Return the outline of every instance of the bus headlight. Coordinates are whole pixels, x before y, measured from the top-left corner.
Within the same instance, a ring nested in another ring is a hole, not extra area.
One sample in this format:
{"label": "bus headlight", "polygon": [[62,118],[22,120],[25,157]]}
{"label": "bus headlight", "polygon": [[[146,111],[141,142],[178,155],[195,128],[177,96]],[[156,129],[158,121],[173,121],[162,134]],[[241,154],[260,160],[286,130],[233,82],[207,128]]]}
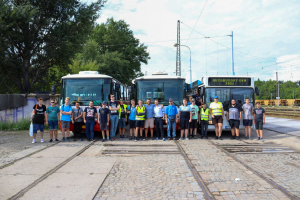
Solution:
{"label": "bus headlight", "polygon": [[210,121],[209,119],[208,124],[213,124],[211,119]]}

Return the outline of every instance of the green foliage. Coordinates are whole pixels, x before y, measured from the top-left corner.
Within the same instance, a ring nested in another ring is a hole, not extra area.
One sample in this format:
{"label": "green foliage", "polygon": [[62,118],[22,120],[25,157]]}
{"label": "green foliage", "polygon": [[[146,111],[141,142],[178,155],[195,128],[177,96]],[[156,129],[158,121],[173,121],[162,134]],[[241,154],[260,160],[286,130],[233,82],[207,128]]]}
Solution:
{"label": "green foliage", "polygon": [[49,88],[49,84],[45,85],[50,79],[57,83],[57,72],[64,71],[68,71],[68,64],[72,63],[75,54],[82,50],[81,44],[85,42],[94,25],[95,20],[98,18],[102,0],[99,0],[89,5],[82,3],[78,0],[53,0],[49,1],[15,0],[4,0],[0,2],[0,74],[1,86],[0,93],[13,93],[17,92],[24,93],[28,93],[33,89],[35,84],[44,86],[35,86],[44,89],[43,87]]}
{"label": "green foliage", "polygon": [[[277,82],[274,80],[262,81],[258,79],[259,80],[255,81],[255,86],[259,88],[259,92],[260,92],[259,96],[256,96],[255,94],[255,98],[261,100],[266,100],[271,99],[271,95],[272,93],[272,99],[275,99],[277,94]],[[300,90],[299,83],[297,82],[288,81],[286,82],[280,81],[279,84],[279,94],[281,99],[293,99],[295,94],[295,98],[298,99],[300,98]]]}

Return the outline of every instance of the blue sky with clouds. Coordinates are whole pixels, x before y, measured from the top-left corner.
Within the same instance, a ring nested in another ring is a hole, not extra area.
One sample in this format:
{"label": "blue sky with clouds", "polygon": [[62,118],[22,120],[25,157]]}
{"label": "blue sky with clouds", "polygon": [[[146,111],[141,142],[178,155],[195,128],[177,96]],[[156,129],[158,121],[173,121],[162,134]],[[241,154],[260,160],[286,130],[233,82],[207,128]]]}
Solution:
{"label": "blue sky with clouds", "polygon": [[[181,44],[189,46],[192,53],[192,76],[193,82],[205,75],[231,75],[231,39],[230,35],[233,30],[234,38],[234,59],[236,75],[250,75],[264,80],[275,79],[275,72],[279,70],[279,79],[296,81],[300,75],[300,28],[299,24],[300,18],[300,0],[294,0],[208,0],[199,21],[197,20],[206,0],[191,0],[187,1],[175,0],[108,0],[103,9],[97,23],[102,23],[112,16],[116,20],[123,20],[129,24],[135,35],[141,42],[148,46],[148,50],[151,58],[148,65],[142,65],[142,71],[150,74],[156,71],[166,71],[171,75],[175,75],[176,59],[176,49],[174,45],[177,40],[177,20],[181,20]],[[189,52],[188,48],[181,46],[181,56],[182,76],[186,77],[189,83]],[[191,31],[195,25],[195,31]],[[211,38],[206,39],[203,35]]]}

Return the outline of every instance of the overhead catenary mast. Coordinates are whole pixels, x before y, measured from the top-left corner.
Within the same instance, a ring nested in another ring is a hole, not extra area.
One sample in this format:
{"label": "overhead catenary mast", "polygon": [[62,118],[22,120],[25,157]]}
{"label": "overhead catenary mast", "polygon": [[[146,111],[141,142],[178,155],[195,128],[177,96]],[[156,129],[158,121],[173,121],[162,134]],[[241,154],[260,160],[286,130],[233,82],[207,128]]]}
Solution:
{"label": "overhead catenary mast", "polygon": [[176,76],[181,76],[181,59],[180,44],[180,20],[178,20],[177,27],[177,45],[176,60]]}

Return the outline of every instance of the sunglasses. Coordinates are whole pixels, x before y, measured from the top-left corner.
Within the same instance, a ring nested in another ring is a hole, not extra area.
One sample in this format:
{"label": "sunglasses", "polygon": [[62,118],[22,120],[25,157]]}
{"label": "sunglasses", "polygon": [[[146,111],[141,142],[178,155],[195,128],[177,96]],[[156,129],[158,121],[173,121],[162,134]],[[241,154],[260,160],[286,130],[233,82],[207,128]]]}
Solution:
{"label": "sunglasses", "polygon": [[50,103],[54,103],[56,102],[52,102]]}

